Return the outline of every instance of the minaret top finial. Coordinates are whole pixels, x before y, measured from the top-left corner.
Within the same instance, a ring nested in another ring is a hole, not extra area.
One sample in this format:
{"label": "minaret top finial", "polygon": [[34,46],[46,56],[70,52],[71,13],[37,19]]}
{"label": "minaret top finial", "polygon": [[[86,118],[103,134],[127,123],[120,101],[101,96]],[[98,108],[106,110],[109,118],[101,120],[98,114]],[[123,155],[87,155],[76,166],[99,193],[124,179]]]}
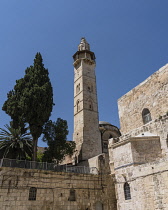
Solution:
{"label": "minaret top finial", "polygon": [[90,50],[90,46],[84,37],[82,37],[81,40],[80,44],[78,46],[78,51],[87,50],[91,51]]}

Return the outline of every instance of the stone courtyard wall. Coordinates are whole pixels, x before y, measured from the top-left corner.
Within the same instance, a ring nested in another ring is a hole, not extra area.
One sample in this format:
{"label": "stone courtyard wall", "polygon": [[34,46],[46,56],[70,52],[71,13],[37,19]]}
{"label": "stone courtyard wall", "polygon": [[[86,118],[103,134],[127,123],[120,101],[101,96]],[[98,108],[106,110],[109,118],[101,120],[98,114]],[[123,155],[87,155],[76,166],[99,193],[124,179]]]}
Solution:
{"label": "stone courtyard wall", "polygon": [[142,113],[142,112],[144,108],[148,108],[151,114],[152,121],[153,120],[158,119],[160,115],[161,116],[165,115],[168,111],[168,64],[167,64],[148,78],[119,99],[118,102],[119,114],[121,130],[122,135],[127,133],[134,129],[139,128],[137,127],[143,126]]}
{"label": "stone courtyard wall", "polygon": [[[81,174],[69,173],[46,171],[31,169],[8,168],[2,167],[0,170],[0,209],[3,210],[69,210],[96,210],[96,202],[101,202],[103,205],[103,210],[116,210],[116,202],[114,185],[113,181],[112,176],[104,174],[105,175]],[[30,187],[34,187],[38,189],[37,190],[36,200],[29,200],[29,191]],[[70,189],[75,189],[76,201],[70,201]]]}

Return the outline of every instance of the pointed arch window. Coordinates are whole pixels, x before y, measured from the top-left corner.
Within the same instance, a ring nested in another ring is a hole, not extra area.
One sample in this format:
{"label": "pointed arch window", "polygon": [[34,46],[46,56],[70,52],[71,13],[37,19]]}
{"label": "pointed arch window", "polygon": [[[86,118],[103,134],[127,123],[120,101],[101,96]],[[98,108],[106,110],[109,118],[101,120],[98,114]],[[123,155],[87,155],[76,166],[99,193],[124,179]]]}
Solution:
{"label": "pointed arch window", "polygon": [[152,120],[150,111],[148,110],[150,109],[144,108],[142,112],[142,117],[144,125],[145,124],[151,121]]}
{"label": "pointed arch window", "polygon": [[36,198],[37,188],[33,187],[32,186],[29,190],[29,200],[36,200]]}
{"label": "pointed arch window", "polygon": [[127,181],[124,185],[124,190],[125,200],[127,200],[131,199],[130,186]]}

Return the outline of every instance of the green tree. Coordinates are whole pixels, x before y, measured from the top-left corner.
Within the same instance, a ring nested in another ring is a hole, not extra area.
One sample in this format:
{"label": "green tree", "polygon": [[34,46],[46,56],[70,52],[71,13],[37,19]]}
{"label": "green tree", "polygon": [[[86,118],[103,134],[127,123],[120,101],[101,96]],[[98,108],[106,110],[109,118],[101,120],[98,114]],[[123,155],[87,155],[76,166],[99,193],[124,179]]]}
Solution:
{"label": "green tree", "polygon": [[[33,150],[32,143],[32,137],[29,135],[31,134],[26,132],[23,134],[22,135],[21,128],[18,128],[16,129],[8,125],[4,125],[6,129],[0,128],[0,158],[20,159],[26,159],[26,157],[31,157],[32,155],[32,148]],[[26,128],[25,130],[27,130]]]}
{"label": "green tree", "polygon": [[44,154],[42,151],[37,151],[37,162],[42,162]]}
{"label": "green tree", "polygon": [[24,78],[22,78],[16,81],[16,85],[14,86],[14,90],[10,91],[7,95],[7,99],[4,104],[2,108],[7,114],[11,116],[13,123],[14,128],[17,128],[19,126],[23,128],[24,123],[29,123],[30,132],[33,138],[33,159],[35,162],[37,155],[37,146],[38,138],[40,137],[44,123],[48,121],[49,118],[52,111],[53,103],[53,92],[50,80],[48,74],[49,76],[48,70],[44,68],[42,57],[40,53],[37,53],[34,60],[34,65],[26,69]]}
{"label": "green tree", "polygon": [[44,161],[51,162],[55,161],[57,164],[63,160],[66,155],[72,155],[74,151],[75,147],[75,142],[67,141],[68,129],[67,121],[60,118],[58,118],[56,122],[52,122],[50,119],[45,125],[43,131],[44,136],[43,137],[43,141],[47,143],[48,144],[48,148],[46,148],[44,153],[43,160]]}

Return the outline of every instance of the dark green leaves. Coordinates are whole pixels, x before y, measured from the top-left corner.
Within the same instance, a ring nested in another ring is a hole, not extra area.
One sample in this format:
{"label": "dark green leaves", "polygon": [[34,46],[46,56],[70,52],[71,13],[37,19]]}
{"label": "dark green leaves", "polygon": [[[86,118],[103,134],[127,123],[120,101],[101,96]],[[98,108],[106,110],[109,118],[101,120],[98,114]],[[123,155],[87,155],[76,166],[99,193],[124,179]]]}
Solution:
{"label": "dark green leaves", "polygon": [[67,141],[68,129],[67,121],[60,118],[58,118],[56,122],[48,121],[45,125],[43,131],[44,136],[43,139],[44,142],[47,142],[48,146],[45,151],[44,153],[43,160],[49,162],[54,162],[54,160],[57,164],[63,160],[66,155],[72,155],[74,151],[75,147],[75,142],[73,142]]}
{"label": "dark green leaves", "polygon": [[45,122],[47,122],[49,118],[52,111],[53,103],[53,92],[50,80],[48,76],[48,70],[44,68],[42,57],[40,53],[37,53],[34,60],[34,65],[26,69],[24,78],[17,80],[13,90],[8,93],[7,98],[2,108],[7,114],[11,116],[13,123],[14,128],[21,127],[26,123],[30,124],[29,125],[30,131],[33,137],[34,147],[34,156],[33,160],[37,159],[36,158],[37,145],[37,141],[42,132],[42,128]]}

